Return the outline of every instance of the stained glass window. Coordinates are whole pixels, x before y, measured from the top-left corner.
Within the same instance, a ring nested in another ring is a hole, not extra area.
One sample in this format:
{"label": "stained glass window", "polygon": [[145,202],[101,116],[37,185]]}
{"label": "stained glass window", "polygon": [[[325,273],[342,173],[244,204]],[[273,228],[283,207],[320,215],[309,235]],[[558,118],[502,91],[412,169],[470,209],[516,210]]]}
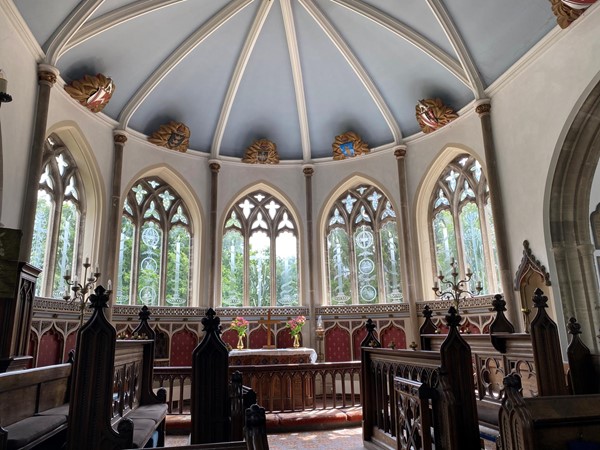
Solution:
{"label": "stained glass window", "polygon": [[36,295],[62,299],[67,287],[63,277],[69,269],[73,274],[79,254],[78,248],[83,232],[83,187],[77,167],[69,151],[57,136],[51,135],[44,145],[42,173],[39,183],[30,261],[35,266],[41,268],[42,272],[36,284]]}
{"label": "stained glass window", "polygon": [[227,214],[225,222],[221,252],[221,306],[299,306],[299,297],[298,282],[299,278],[298,263],[298,253],[299,245],[297,227],[291,213],[284,203],[271,194],[261,191],[256,191],[237,200]]}
{"label": "stained glass window", "polygon": [[329,302],[333,305],[387,303],[398,303],[403,301],[399,244],[396,218],[396,214],[390,202],[382,192],[373,186],[359,185],[341,194],[330,210],[327,220],[326,245],[329,291]]}
{"label": "stained glass window", "polygon": [[119,252],[117,299],[118,304],[144,304],[150,306],[187,306],[189,302],[189,294],[191,286],[191,255],[193,238],[191,230],[191,222],[184,202],[174,189],[158,177],[143,178],[136,182],[124,201]]}
{"label": "stained glass window", "polygon": [[454,258],[458,263],[461,279],[469,268],[473,273],[470,288],[475,292],[476,283],[480,282],[483,288],[482,295],[500,291],[499,273],[493,219],[489,205],[489,191],[485,175],[479,162],[470,155],[462,154],[453,160],[440,175],[430,201],[430,213],[431,235],[433,239],[432,254],[433,267],[432,268],[432,281],[440,271],[446,277],[451,273],[451,262]]}

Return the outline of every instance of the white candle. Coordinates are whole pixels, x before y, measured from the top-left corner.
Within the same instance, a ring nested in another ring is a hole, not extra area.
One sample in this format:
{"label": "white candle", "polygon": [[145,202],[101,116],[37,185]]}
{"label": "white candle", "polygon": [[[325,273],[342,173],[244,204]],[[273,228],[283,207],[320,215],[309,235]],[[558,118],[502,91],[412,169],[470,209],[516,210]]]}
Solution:
{"label": "white candle", "polygon": [[7,86],[8,84],[4,73],[1,69],[0,71],[0,93],[8,93],[7,90]]}
{"label": "white candle", "polygon": [[110,291],[112,290],[112,282],[109,278],[107,285],[107,290]]}
{"label": "white candle", "polygon": [[89,264],[89,257],[86,257],[85,262],[85,264]]}
{"label": "white candle", "polygon": [[71,270],[69,269],[66,270],[65,278],[68,280],[71,278]]}
{"label": "white candle", "polygon": [[73,275],[72,279],[73,283],[77,283],[78,280],[78,276],[77,275]]}

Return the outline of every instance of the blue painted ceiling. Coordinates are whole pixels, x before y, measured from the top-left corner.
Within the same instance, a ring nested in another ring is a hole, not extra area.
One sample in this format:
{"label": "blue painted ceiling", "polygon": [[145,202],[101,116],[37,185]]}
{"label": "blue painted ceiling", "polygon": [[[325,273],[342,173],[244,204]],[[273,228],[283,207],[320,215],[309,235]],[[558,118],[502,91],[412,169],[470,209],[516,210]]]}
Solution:
{"label": "blue painted ceiling", "polygon": [[485,90],[556,25],[548,0],[512,0],[492,1],[470,0],[202,0],[12,0],[47,56],[46,62],[58,67],[66,83],[88,74],[102,73],[114,80],[117,89],[103,113],[118,121],[120,126],[150,135],[160,124],[173,120],[183,122],[191,129],[190,150],[221,157],[242,158],[245,148],[261,137],[275,142],[282,160],[306,162],[331,157],[331,145],[336,135],[355,130],[372,149],[400,143],[404,138],[420,131],[414,115],[418,99],[438,97],[457,111],[474,99],[485,97]]}

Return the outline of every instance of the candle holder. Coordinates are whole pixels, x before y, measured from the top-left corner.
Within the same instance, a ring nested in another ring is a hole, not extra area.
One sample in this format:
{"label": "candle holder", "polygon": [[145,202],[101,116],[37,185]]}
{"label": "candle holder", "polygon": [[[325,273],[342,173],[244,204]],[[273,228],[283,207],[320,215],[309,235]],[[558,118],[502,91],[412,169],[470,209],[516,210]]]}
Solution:
{"label": "candle holder", "polygon": [[8,84],[3,71],[0,68],[0,107],[2,103],[7,103],[12,101],[12,97],[6,92],[7,90],[7,84]]}
{"label": "candle holder", "polygon": [[324,356],[322,349],[324,338],[325,331],[323,321],[320,315],[317,320],[317,324],[315,330],[317,342],[317,362],[323,362]]}
{"label": "candle holder", "polygon": [[[69,304],[78,304],[80,309],[80,328],[82,327],[85,307],[89,299],[88,293],[93,292],[95,284],[101,274],[97,265],[92,273],[90,270],[91,265],[87,257],[83,265],[84,271],[80,282],[77,275],[71,276],[71,271],[68,269],[63,278],[66,282],[67,286],[63,299]],[[111,281],[109,279],[106,294],[110,295],[112,291]],[[90,272],[88,277],[88,271]]]}
{"label": "candle holder", "polygon": [[459,279],[458,263],[453,257],[451,263],[452,270],[451,272],[452,280],[446,280],[440,269],[440,271],[437,277],[439,281],[435,281],[432,289],[435,295],[442,300],[448,300],[452,301],[454,306],[457,311],[459,310],[459,304],[461,300],[467,297],[473,297],[481,292],[483,288],[480,281],[477,282],[475,290],[476,290],[476,294],[469,289],[468,285],[474,273],[468,267],[464,279]]}

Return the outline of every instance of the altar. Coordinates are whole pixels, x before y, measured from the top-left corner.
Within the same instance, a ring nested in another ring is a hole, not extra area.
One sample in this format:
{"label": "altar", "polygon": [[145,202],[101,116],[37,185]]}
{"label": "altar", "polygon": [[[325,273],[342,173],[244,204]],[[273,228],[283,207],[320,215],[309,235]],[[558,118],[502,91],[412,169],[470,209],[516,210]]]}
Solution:
{"label": "altar", "polygon": [[314,384],[311,377],[302,376],[299,371],[288,371],[285,366],[289,364],[298,364],[315,363],[317,359],[317,354],[313,348],[288,348],[284,349],[253,349],[231,350],[229,354],[229,366],[244,366],[281,365],[281,371],[274,370],[267,373],[257,373],[250,376],[244,369],[244,384],[250,387],[256,392],[259,404],[266,406],[270,410],[292,410],[306,406],[312,406],[314,402]]}

